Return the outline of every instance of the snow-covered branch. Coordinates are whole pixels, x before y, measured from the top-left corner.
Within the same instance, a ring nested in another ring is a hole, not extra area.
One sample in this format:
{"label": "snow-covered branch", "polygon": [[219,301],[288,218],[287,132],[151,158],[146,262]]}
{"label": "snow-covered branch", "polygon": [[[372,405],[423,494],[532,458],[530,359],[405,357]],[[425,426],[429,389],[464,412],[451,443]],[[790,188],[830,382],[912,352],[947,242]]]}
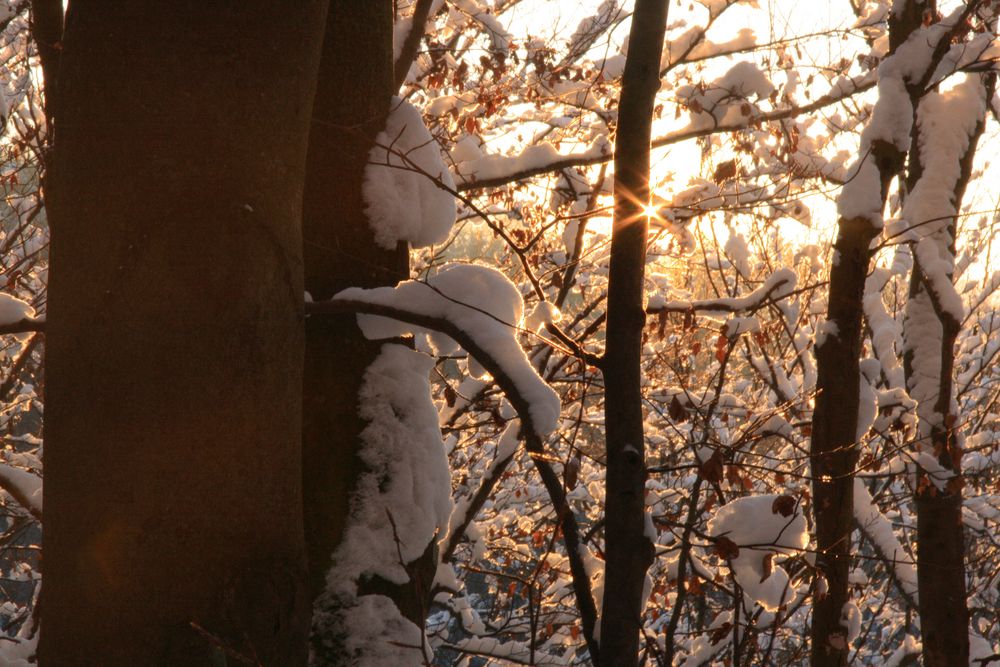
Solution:
{"label": "snow-covered branch", "polygon": [[40,477],[25,470],[0,462],[0,488],[9,494],[38,521],[42,521],[42,481]]}
{"label": "snow-covered branch", "polygon": [[795,289],[797,279],[794,271],[788,268],[783,268],[776,271],[764,281],[763,285],[743,297],[737,297],[690,301],[674,300],[667,301],[657,295],[649,299],[646,310],[647,314],[709,311],[726,312],[752,312],[787,295]]}
{"label": "snow-covered branch", "polygon": [[[564,169],[602,164],[611,161],[613,157],[610,150],[606,151],[598,144],[593,144],[586,150],[578,154],[559,155],[553,146],[545,144],[528,147],[518,156],[491,155],[476,159],[469,167],[458,166],[459,171],[467,168],[475,171],[475,179],[461,181],[456,188],[460,191],[466,191],[505,186],[534,176],[555,172]],[[841,82],[829,93],[807,103],[770,111],[758,111],[748,116],[711,123],[693,123],[685,128],[652,139],[652,148],[660,148],[719,133],[738,131],[757,124],[788,119],[839,103],[874,87],[876,82],[871,74]]]}

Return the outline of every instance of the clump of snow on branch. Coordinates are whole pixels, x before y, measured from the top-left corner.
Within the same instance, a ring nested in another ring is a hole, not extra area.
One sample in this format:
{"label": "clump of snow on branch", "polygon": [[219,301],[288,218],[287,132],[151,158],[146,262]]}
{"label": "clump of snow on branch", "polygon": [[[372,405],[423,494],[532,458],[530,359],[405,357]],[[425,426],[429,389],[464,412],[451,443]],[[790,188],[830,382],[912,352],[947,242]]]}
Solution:
{"label": "clump of snow on branch", "polygon": [[712,58],[752,48],[757,43],[756,34],[752,28],[741,28],[736,35],[727,40],[717,42],[706,38],[704,28],[700,26],[693,26],[675,38],[670,40],[665,44],[661,64],[661,69],[674,65],[680,62],[690,62]]}
{"label": "clump of snow on branch", "polygon": [[408,102],[394,97],[385,129],[377,135],[365,172],[362,189],[368,218],[378,245],[391,250],[401,241],[407,241],[414,247],[423,247],[442,242],[447,238],[456,219],[456,207],[453,195],[454,181],[443,160],[439,146],[425,126],[419,111]]}
{"label": "clump of snow on branch", "polygon": [[[371,289],[350,288],[339,293],[334,299],[359,301],[393,308],[418,315],[446,321],[466,334],[503,370],[527,405],[533,428],[539,436],[545,437],[557,427],[561,408],[558,396],[541,378],[526,356],[516,337],[523,315],[523,302],[520,292],[503,274],[491,268],[468,264],[454,264],[446,266],[423,281],[416,280],[406,281],[397,286]],[[358,321],[365,335],[372,339],[389,338],[418,333],[428,334],[434,353],[441,355],[453,354],[460,349],[459,344],[447,335],[381,316],[359,314]]]}
{"label": "clump of snow on branch", "polygon": [[35,517],[41,517],[43,510],[42,478],[24,469],[0,461],[0,487],[13,496],[16,502]]}
{"label": "clump of snow on branch", "polygon": [[469,637],[449,645],[463,652],[475,655],[489,656],[494,659],[509,660],[511,664],[532,664],[541,667],[559,667],[573,663],[564,657],[536,651],[532,660],[533,650],[527,643],[518,641],[502,641],[492,637]]}
{"label": "clump of snow on branch", "polygon": [[954,259],[949,248],[953,241],[949,228],[958,212],[953,201],[956,186],[961,176],[961,164],[979,120],[986,111],[985,89],[979,76],[967,76],[965,80],[944,93],[930,93],[923,99],[918,112],[919,148],[923,174],[906,201],[902,213],[916,237],[915,254],[922,273],[928,281],[941,308],[957,322],[965,316],[961,298],[953,286],[951,275],[954,269]]}
{"label": "clump of snow on branch", "polygon": [[706,86],[686,85],[678,88],[677,94],[681,102],[694,113],[693,125],[698,126],[711,127],[717,124],[731,124],[745,121],[754,111],[748,100],[752,97],[765,98],[775,89],[764,73],[753,63],[744,61],[736,64],[724,75]]}
{"label": "clump of snow on branch", "polygon": [[451,511],[450,476],[429,381],[434,362],[431,357],[396,344],[387,344],[366,371],[359,393],[359,415],[368,422],[361,434],[359,457],[366,467],[353,494],[349,520],[327,576],[326,589],[316,604],[317,637],[341,637],[349,654],[359,656],[357,664],[382,665],[390,656],[398,664],[423,664],[421,631],[401,615],[389,598],[356,594],[360,581],[375,577],[400,585],[410,581],[404,565],[417,560],[446,527]]}
{"label": "clump of snow on branch", "polygon": [[0,326],[14,324],[22,320],[34,317],[36,311],[29,304],[15,297],[5,293],[0,293]]}
{"label": "clump of snow on branch", "polygon": [[784,569],[773,564],[773,558],[780,554],[793,554],[805,548],[809,542],[805,516],[792,496],[760,495],[736,499],[718,509],[708,524],[707,532],[715,539],[725,538],[738,549],[738,554],[729,559],[732,570],[747,597],[757,602],[767,611],[775,611],[790,598],[791,592],[789,575]]}

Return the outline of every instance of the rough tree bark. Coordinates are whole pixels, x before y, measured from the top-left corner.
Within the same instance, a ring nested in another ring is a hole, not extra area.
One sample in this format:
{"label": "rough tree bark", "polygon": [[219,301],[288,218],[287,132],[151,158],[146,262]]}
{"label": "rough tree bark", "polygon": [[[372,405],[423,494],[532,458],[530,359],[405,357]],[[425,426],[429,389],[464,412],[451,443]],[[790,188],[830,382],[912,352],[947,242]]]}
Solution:
{"label": "rough tree bark", "polygon": [[605,526],[606,580],[601,622],[600,661],[601,666],[637,665],[645,573],[654,559],[653,545],[645,534],[645,486],[644,428],[641,388],[641,335],[645,320],[643,297],[648,218],[645,206],[649,203],[649,158],[653,107],[660,84],[658,73],[667,16],[668,0],[637,0],[630,30],[630,45],[623,77],[615,144],[615,207],[609,272],[608,319],[602,371],[606,386],[606,427],[607,461]]}
{"label": "rough tree bark", "polygon": [[[408,253],[405,243],[390,251],[377,247],[367,219],[362,194],[363,172],[376,135],[383,127],[394,89],[392,50],[392,2],[386,1],[332,0],[329,10],[309,141],[303,215],[305,287],[315,301],[325,301],[344,288],[355,286],[368,288],[395,284],[408,276]],[[322,593],[333,553],[340,542],[350,509],[350,496],[363,469],[357,453],[365,423],[358,415],[357,396],[365,370],[377,355],[382,343],[364,339],[352,314],[306,319],[306,359],[303,392],[303,476],[310,589],[313,600]],[[425,557],[412,564],[412,585],[397,587],[382,581],[368,582],[366,591],[393,597],[403,615],[422,628],[427,595],[435,567],[430,547]]]}
{"label": "rough tree bark", "polygon": [[270,665],[304,664],[309,617],[302,526],[300,453],[303,337],[300,208],[309,122],[326,3],[254,0],[238,3],[72,2],[63,41],[57,128],[47,194],[52,236],[47,332],[43,626],[39,654],[43,666],[216,665],[235,654]]}

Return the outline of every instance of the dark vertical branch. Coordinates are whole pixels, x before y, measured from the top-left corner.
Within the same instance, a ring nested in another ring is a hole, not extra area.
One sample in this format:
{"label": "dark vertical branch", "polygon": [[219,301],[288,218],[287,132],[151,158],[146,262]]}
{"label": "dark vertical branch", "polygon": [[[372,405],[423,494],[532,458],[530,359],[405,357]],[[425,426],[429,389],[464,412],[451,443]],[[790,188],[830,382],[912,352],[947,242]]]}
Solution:
{"label": "dark vertical branch", "polygon": [[425,28],[433,0],[417,0],[412,14],[410,29],[403,42],[399,56],[394,63],[393,85],[395,90],[399,90],[404,83],[409,70],[416,58],[419,47],[425,33]]}
{"label": "dark vertical branch", "polygon": [[603,368],[606,390],[607,491],[606,496],[606,582],[601,625],[601,665],[637,665],[644,576],[653,559],[653,545],[644,533],[645,510],[644,489],[646,477],[641,384],[641,334],[645,319],[643,306],[645,258],[648,224],[650,138],[653,108],[660,82],[658,74],[667,14],[668,0],[637,0],[630,30],[630,45],[623,77],[615,145],[615,210],[609,273],[607,344]]}
{"label": "dark vertical branch", "polygon": [[851,553],[851,532],[853,524],[853,471],[858,458],[856,439],[859,402],[862,300],[870,256],[869,245],[876,232],[866,219],[845,220],[841,218],[834,250],[840,260],[831,267],[828,313],[827,318],[838,329],[816,348],[817,364],[817,390],[810,452],[817,551],[816,565],[827,581],[826,595],[815,594],[811,631],[811,664],[815,667],[846,666],[848,650],[846,632],[841,622],[843,608],[848,599],[848,577]]}
{"label": "dark vertical branch", "polygon": [[63,22],[63,0],[31,0],[31,23],[32,35],[40,58],[43,76],[43,89],[45,101],[45,109],[48,122],[52,125],[55,115],[55,111],[62,44]]}

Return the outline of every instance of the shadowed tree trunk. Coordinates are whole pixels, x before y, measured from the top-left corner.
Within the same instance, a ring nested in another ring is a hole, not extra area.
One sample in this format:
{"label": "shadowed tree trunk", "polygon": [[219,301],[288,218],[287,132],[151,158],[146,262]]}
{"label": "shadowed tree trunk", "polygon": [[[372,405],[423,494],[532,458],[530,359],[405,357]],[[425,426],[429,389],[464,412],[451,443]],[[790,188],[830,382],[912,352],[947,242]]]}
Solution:
{"label": "shadowed tree trunk", "polygon": [[601,621],[600,665],[637,665],[645,573],[654,559],[653,545],[645,533],[645,487],[644,426],[641,389],[641,337],[645,319],[643,296],[648,219],[645,207],[649,201],[649,156],[653,107],[660,82],[658,73],[667,15],[667,0],[637,0],[630,30],[629,49],[623,78],[615,143],[615,207],[609,275],[607,341],[602,367],[606,388],[607,491],[606,496],[606,580]]}
{"label": "shadowed tree trunk", "polygon": [[47,333],[43,625],[39,657],[48,667],[164,665],[209,666],[243,659],[292,666],[304,663],[309,619],[301,515],[302,294],[300,216],[306,146],[326,3],[253,0],[237,3],[73,2],[67,18],[59,86],[59,119],[47,195],[52,234]]}
{"label": "shadowed tree trunk", "polygon": [[[388,0],[369,1],[335,0],[330,4],[309,142],[303,216],[305,287],[315,301],[327,300],[344,288],[393,285],[408,276],[408,253],[405,243],[390,251],[376,245],[365,213],[362,189],[364,168],[376,134],[383,128],[394,89],[392,51],[392,3]],[[349,515],[350,495],[363,468],[357,454],[365,422],[359,417],[357,399],[364,373],[383,343],[363,338],[352,315],[310,317],[306,322],[306,359],[303,399],[303,476],[310,587],[313,600],[322,593],[333,553],[340,542]],[[430,548],[425,557],[411,566],[413,585],[397,587],[379,580],[368,582],[364,592],[376,592],[393,598],[403,615],[422,628],[427,595],[435,565]]]}

